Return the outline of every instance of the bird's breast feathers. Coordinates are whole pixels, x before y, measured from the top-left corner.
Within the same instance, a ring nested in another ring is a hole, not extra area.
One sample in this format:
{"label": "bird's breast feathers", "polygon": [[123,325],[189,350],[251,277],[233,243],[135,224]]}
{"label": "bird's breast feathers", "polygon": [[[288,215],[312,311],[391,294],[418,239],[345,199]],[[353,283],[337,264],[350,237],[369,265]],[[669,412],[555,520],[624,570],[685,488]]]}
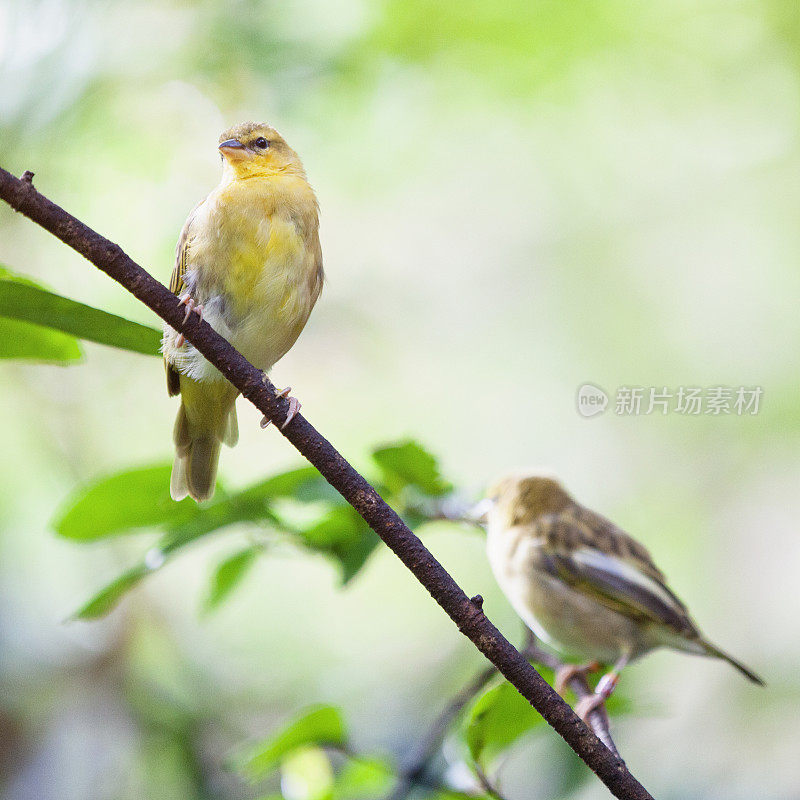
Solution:
{"label": "bird's breast feathers", "polygon": [[185,283],[195,300],[204,305],[204,314],[209,323],[259,368],[268,369],[291,347],[305,324],[322,287],[322,269],[316,200],[308,184],[298,178],[237,180],[217,187],[197,210],[191,224]]}
{"label": "bird's breast feathers", "polygon": [[613,663],[636,637],[635,626],[615,612],[598,605],[594,600],[581,594],[548,573],[542,542],[523,528],[512,530],[501,536],[490,527],[487,543],[489,559],[498,582],[517,613],[539,638],[566,654]]}

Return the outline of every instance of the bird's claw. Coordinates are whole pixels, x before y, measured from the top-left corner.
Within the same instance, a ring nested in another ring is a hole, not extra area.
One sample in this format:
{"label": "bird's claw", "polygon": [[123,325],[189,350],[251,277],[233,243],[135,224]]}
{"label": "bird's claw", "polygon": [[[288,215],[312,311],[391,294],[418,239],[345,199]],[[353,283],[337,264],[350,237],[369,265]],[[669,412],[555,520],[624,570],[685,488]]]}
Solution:
{"label": "bird's claw", "polygon": [[595,689],[595,694],[602,695],[606,700],[613,693],[619,681],[619,673],[615,671],[612,671],[605,674],[599,681]]}
{"label": "bird's claw", "polygon": [[188,294],[183,294],[179,300],[179,306],[186,306],[186,312],[184,318],[184,324],[188,321],[190,314],[193,312],[197,313],[201,320],[203,319],[203,314],[204,308],[202,304],[196,304],[193,298]]}
{"label": "bird's claw", "polygon": [[[201,321],[203,320],[203,316],[204,308],[202,304],[196,304],[193,298],[187,293],[179,297],[179,306],[186,306],[186,311],[183,322],[185,324],[193,312],[196,313]],[[180,348],[185,344],[185,336],[181,333],[176,340],[176,347]]]}
{"label": "bird's claw", "polygon": [[619,680],[619,674],[616,672],[609,672],[602,677],[598,683],[594,693],[582,698],[575,706],[575,713],[588,724],[588,718],[591,713],[604,705],[615,689]]}
{"label": "bird's claw", "polygon": [[[293,420],[301,408],[301,403],[297,398],[289,396],[292,387],[287,387],[276,394],[276,398],[288,398],[289,406],[289,410],[285,420],[281,426],[281,430],[285,429],[289,423]],[[267,428],[273,422],[265,415],[260,422],[261,429]]]}
{"label": "bird's claw", "polygon": [[284,422],[281,426],[281,430],[285,429],[298,413],[301,407],[301,405],[298,399],[290,396],[291,389],[290,385],[276,394],[276,397],[281,398],[288,398],[289,404],[289,410],[286,418]]}
{"label": "bird's claw", "polygon": [[294,397],[288,397],[289,405],[289,410],[286,418],[284,422],[281,426],[281,430],[285,429],[298,413],[301,407],[300,401]]}
{"label": "bird's claw", "polygon": [[556,670],[555,679],[555,688],[558,693],[563,696],[568,688],[570,682],[576,677],[585,677],[600,670],[601,666],[597,660],[589,663],[580,665],[572,664],[566,664],[561,666]]}
{"label": "bird's claw", "polygon": [[579,700],[574,709],[577,716],[588,724],[588,719],[591,714],[599,708],[604,706],[606,698],[600,695],[594,693]]}

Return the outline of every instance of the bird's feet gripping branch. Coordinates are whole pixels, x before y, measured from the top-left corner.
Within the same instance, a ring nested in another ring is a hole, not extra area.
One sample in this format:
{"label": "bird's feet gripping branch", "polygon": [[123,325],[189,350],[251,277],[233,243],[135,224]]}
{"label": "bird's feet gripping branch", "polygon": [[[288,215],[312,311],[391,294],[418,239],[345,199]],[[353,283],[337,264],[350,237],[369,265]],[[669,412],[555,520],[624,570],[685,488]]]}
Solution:
{"label": "bird's feet gripping branch", "polygon": [[597,685],[593,694],[582,698],[575,706],[575,713],[586,722],[590,714],[597,709],[605,704],[605,703],[614,691],[619,681],[619,676],[621,671],[627,663],[629,659],[626,657],[620,659],[611,671],[602,676]]}
{"label": "bird's feet gripping branch", "polygon": [[[275,394],[277,398],[288,398],[289,404],[289,409],[285,421],[280,425],[281,430],[285,429],[294,418],[302,407],[300,402],[297,398],[290,396],[291,387],[289,386]],[[260,423],[262,430],[266,428],[273,422],[265,415]],[[264,378],[264,382],[268,381],[265,373]]]}
{"label": "bird's feet gripping branch", "polygon": [[555,675],[555,688],[558,693],[563,696],[569,687],[570,681],[577,677],[586,677],[601,670],[601,664],[595,660],[586,664],[564,664],[557,669]]}
{"label": "bird's feet gripping branch", "polygon": [[[179,297],[179,306],[186,306],[186,312],[184,318],[184,322],[185,324],[192,312],[196,313],[202,321],[203,317],[203,313],[204,309],[203,305],[196,303],[189,293],[185,293]],[[180,348],[185,344],[185,336],[181,333],[176,340],[176,347]]]}

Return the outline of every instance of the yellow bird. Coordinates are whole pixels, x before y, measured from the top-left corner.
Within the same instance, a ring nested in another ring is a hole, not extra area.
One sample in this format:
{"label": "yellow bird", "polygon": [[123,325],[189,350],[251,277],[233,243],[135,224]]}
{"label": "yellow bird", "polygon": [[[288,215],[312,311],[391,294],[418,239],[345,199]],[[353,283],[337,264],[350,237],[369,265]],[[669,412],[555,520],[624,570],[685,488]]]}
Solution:
{"label": "yellow bird", "polygon": [[[519,616],[538,637],[565,654],[614,665],[614,669],[600,680],[594,696],[581,701],[575,710],[584,718],[610,695],[616,685],[620,670],[629,662],[660,646],[725,660],[752,682],[763,683],[752,671],[703,637],[683,604],[667,585],[664,577],[645,548],[609,520],[575,501],[554,477],[532,474],[517,474],[502,479],[487,492],[488,500],[481,504],[487,525],[487,554],[497,581]],[[568,667],[557,677],[560,691],[574,674],[590,667]]]}
{"label": "yellow bird", "polygon": [[[318,230],[318,203],[298,156],[275,129],[266,124],[246,122],[224,132],[218,141],[224,169],[219,185],[191,212],[180,235],[170,288],[186,307],[186,319],[194,310],[253,364],[266,372],[291,348],[304,327],[322,289],[324,276]],[[198,502],[213,496],[221,442],[233,447],[239,436],[234,402],[239,392],[175,330],[165,324],[162,351],[165,357],[169,395],[182,395],[174,430],[175,455],[170,490],[175,501],[190,495]],[[284,428],[300,408],[296,398],[290,398],[291,407]]]}

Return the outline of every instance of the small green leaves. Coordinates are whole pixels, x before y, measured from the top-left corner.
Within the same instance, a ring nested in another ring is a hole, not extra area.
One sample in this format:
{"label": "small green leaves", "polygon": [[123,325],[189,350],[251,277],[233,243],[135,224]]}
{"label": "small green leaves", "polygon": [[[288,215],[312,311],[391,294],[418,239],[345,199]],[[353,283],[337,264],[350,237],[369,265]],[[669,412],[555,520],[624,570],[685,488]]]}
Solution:
{"label": "small green leaves", "polygon": [[[0,357],[13,358],[34,358],[46,361],[69,361],[81,357],[75,337],[155,357],[160,354],[161,331],[123,318],[53,293],[31,280],[15,274],[6,268],[0,266],[0,317],[6,318],[0,330],[0,339],[4,344],[0,349]],[[59,346],[66,351],[68,341],[73,344],[69,355],[60,357],[54,355]],[[8,325],[9,320],[16,320],[16,325]]]}
{"label": "small green leaves", "polygon": [[148,574],[149,569],[143,564],[128,570],[98,592],[83,606],[73,615],[73,619],[81,619],[85,620],[96,619],[106,615],[115,607],[126,593],[135,586]]}
{"label": "small green leaves", "polygon": [[19,320],[0,318],[0,359],[33,360],[46,363],[65,364],[80,360],[82,356],[82,351],[77,340],[72,336]]}
{"label": "small green leaves", "polygon": [[345,726],[340,711],[332,706],[318,706],[310,708],[293,720],[277,734],[258,745],[253,751],[244,764],[244,771],[252,780],[258,780],[276,768],[283,758],[300,748],[310,745],[322,746],[329,745],[344,747],[347,738]]}
{"label": "small green leaves", "polygon": [[383,479],[391,491],[399,492],[408,487],[412,487],[425,494],[433,496],[439,496],[450,490],[452,486],[441,476],[436,458],[415,441],[408,440],[380,447],[374,450],[372,456],[382,472]]}
{"label": "small green leaves", "polygon": [[343,502],[338,494],[324,479],[315,467],[309,466],[290,470],[277,474],[242,491],[238,495],[239,502],[247,502],[254,500],[274,500],[280,498],[292,498],[300,502],[329,501]]}
{"label": "small green leaves", "polygon": [[257,545],[253,545],[232,555],[219,564],[212,577],[210,589],[205,605],[207,610],[212,610],[228,597],[235,588],[243,579],[263,548]]}
{"label": "small green leaves", "polygon": [[[274,534],[277,541],[292,542],[330,559],[338,566],[344,585],[357,575],[380,541],[361,516],[336,493],[314,467],[308,466],[279,473],[237,492],[227,492],[219,485],[214,499],[199,506],[187,498],[178,504],[169,498],[170,465],[161,464],[124,471],[101,479],[76,491],[65,503],[53,524],[59,536],[83,543],[151,528],[159,529],[161,535],[157,547],[164,561],[172,559],[179,550],[204,537],[235,525],[253,525],[259,532]],[[435,498],[451,486],[440,476],[435,458],[414,441],[407,441],[378,448],[373,454],[382,474],[386,496],[412,525],[426,521],[428,513],[416,502],[422,497]],[[221,605],[245,576],[265,542],[260,541],[220,564],[213,576],[204,608],[210,610]],[[79,614],[99,616],[103,609],[111,609],[126,589],[146,575],[147,569],[133,580],[131,571],[101,591]]]}
{"label": "small green leaves", "polygon": [[178,504],[171,500],[169,492],[170,465],[159,465],[125,471],[102,479],[80,490],[68,500],[54,522],[54,527],[59,536],[79,541],[92,541],[113,535],[126,533],[133,529],[169,524],[175,525],[193,517],[199,512],[194,503],[187,499]]}
{"label": "small green leaves", "polygon": [[386,761],[376,758],[357,757],[348,761],[337,776],[333,791],[333,800],[371,800],[385,796],[391,787],[393,777],[393,771],[391,767]]}
{"label": "small green leaves", "polygon": [[478,763],[489,764],[504,750],[516,741],[523,734],[544,722],[542,717],[519,693],[509,682],[505,681],[491,688],[478,698],[471,708],[466,722],[465,737],[472,758]]}
{"label": "small green leaves", "polygon": [[341,568],[342,580],[345,584],[356,575],[380,540],[355,510],[350,505],[336,505],[315,523],[299,532],[301,539],[308,548],[315,551],[326,553],[336,558]]}
{"label": "small green leaves", "polygon": [[281,785],[284,796],[296,800],[333,800],[334,774],[329,758],[323,750],[317,747],[304,747],[295,750],[282,759],[281,768]]}
{"label": "small green leaves", "polygon": [[[358,756],[349,752],[345,727],[340,709],[330,706],[315,706],[302,713],[274,736],[257,746],[241,764],[241,769],[248,778],[255,782],[265,779],[276,770],[280,769],[282,797],[290,797],[294,800],[373,800],[386,794],[396,778],[394,768],[383,759]],[[347,760],[333,759],[339,766],[334,770],[332,760],[326,750],[331,748],[340,752]]]}

